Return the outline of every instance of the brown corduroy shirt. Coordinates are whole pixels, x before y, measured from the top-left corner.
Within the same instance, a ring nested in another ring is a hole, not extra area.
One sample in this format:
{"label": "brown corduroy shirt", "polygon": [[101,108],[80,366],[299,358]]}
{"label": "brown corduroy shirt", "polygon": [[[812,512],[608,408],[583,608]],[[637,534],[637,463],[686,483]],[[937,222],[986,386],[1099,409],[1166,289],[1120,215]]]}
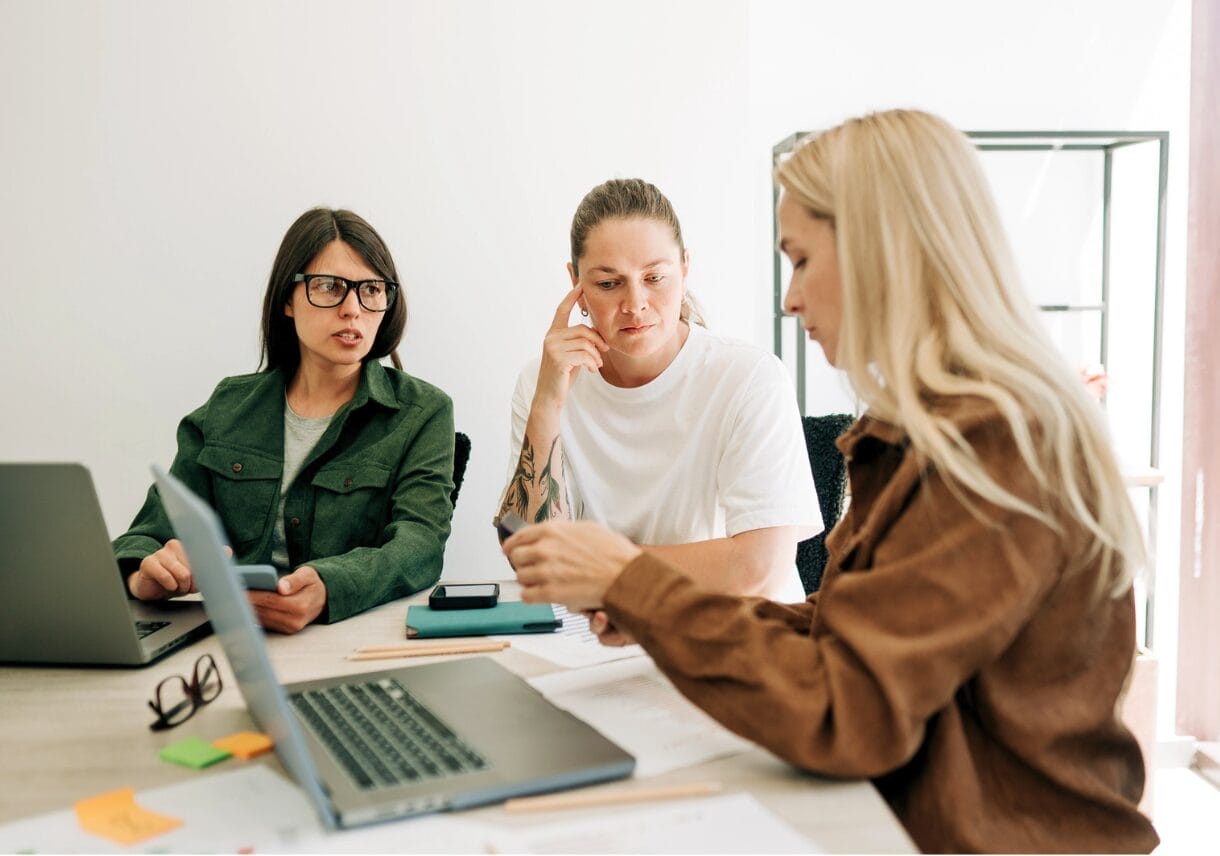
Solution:
{"label": "brown corduroy shirt", "polygon": [[[1159,841],[1137,806],[1144,786],[1145,767],[1136,741],[1116,713],[1134,657],[1133,596],[1094,598],[1099,566],[1079,560],[1083,536],[1067,522],[1062,535],[1031,518],[979,503],[996,527],[980,522],[908,448],[903,431],[865,416],[838,442],[848,461],[852,503],[827,540],[831,559],[820,591],[805,603],[790,605],[713,593],[647,553],[629,564],[605,596],[610,619],[636,637],[681,692],[724,724],[799,768],[828,776],[871,778],[920,849],[927,851],[1088,852],[1149,852]],[[1020,497],[1042,504],[1004,421],[987,404],[960,399],[942,411],[957,425],[993,477]]]}

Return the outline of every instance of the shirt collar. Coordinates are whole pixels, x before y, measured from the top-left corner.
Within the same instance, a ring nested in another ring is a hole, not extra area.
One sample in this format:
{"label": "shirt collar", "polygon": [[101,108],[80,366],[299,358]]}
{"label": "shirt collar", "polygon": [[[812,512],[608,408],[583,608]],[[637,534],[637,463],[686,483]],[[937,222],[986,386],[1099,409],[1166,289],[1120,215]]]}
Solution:
{"label": "shirt collar", "polygon": [[[889,446],[904,446],[910,441],[907,431],[899,425],[879,419],[866,411],[835,443],[849,461],[855,449],[866,438],[872,438]],[[995,418],[998,409],[990,400],[974,396],[953,396],[935,399],[928,407],[928,411],[950,419],[963,434],[967,429]]]}
{"label": "shirt collar", "polygon": [[362,370],[360,383],[352,403],[353,409],[367,403],[370,399],[388,409],[395,410],[399,409],[400,405],[385,368],[378,360],[369,359],[365,362]]}

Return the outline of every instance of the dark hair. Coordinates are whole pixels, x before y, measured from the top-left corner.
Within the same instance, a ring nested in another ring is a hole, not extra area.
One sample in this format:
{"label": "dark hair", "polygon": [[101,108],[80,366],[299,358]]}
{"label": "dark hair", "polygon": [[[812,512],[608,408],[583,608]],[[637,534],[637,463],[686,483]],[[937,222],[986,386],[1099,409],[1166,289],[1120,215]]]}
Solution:
{"label": "dark hair", "polygon": [[[571,262],[574,271],[579,275],[579,259],[584,255],[586,240],[593,229],[607,219],[644,219],[657,221],[669,228],[683,258],[686,251],[679,221],[669,200],[656,186],[641,179],[611,179],[591,189],[580,202],[573,217],[570,234]],[[684,295],[680,319],[704,325],[702,314],[694,297],[688,292]]]}
{"label": "dark hair", "polygon": [[[268,371],[282,369],[290,378],[295,372],[301,359],[294,320],[283,312],[297,286],[292,279],[331,242],[339,240],[352,247],[378,276],[399,283],[395,265],[386,243],[367,221],[350,211],[342,209],[314,208],[304,213],[290,226],[283,239],[274,261],[263,302],[262,323],[262,359],[259,368]],[[405,294],[400,286],[398,297],[383,319],[365,361],[390,356],[394,367],[401,369],[402,365],[396,350],[404,331],[408,315]]]}

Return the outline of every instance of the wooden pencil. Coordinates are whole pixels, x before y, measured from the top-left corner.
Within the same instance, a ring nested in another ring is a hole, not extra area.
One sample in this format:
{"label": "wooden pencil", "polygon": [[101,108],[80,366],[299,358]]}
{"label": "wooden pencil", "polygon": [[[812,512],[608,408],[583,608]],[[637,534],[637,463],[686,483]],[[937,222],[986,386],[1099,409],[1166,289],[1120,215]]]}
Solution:
{"label": "wooden pencil", "polygon": [[504,804],[505,810],[512,812],[543,811],[562,809],[593,807],[634,802],[645,802],[710,795],[720,792],[722,785],[718,782],[702,782],[663,787],[624,789],[605,791],[565,793],[508,799]]}
{"label": "wooden pencil", "polygon": [[472,653],[496,652],[511,646],[510,642],[496,640],[484,641],[425,643],[417,643],[405,645],[381,646],[366,646],[359,648],[346,658],[350,660],[367,660],[406,657]]}

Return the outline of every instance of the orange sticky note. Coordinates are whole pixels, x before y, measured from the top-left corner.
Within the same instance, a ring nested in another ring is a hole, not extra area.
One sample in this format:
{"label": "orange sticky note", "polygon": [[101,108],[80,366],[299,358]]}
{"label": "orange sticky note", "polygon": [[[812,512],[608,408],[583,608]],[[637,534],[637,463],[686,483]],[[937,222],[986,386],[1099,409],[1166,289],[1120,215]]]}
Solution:
{"label": "orange sticky note", "polygon": [[80,800],[74,806],[76,816],[82,828],[91,833],[123,845],[132,845],[167,832],[182,825],[182,820],[154,813],[138,805],[134,800],[134,789],[128,787]]}
{"label": "orange sticky note", "polygon": [[238,732],[211,742],[212,745],[244,760],[248,760],[273,749],[273,742],[268,735],[256,732]]}

